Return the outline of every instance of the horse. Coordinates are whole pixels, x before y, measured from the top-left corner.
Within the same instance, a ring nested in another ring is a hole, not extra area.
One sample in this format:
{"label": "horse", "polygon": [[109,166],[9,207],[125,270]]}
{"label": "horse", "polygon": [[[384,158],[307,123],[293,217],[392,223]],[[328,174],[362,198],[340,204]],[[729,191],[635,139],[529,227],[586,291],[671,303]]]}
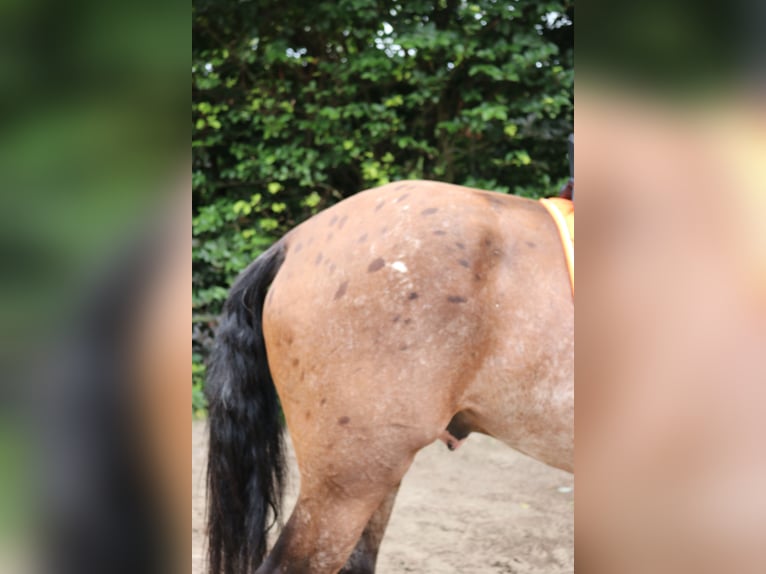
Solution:
{"label": "horse", "polygon": [[[247,267],[233,284],[222,312],[208,369],[209,432],[208,487],[208,565],[210,574],[280,573],[373,574],[377,553],[402,479],[420,449],[440,439],[455,449],[472,432],[485,433],[553,467],[573,472],[574,392],[574,300],[562,245],[554,220],[539,201],[432,181],[401,181],[353,195],[296,226]],[[267,554],[267,532],[279,522],[285,467],[282,413],[292,440],[300,474],[299,498],[272,550]]]}

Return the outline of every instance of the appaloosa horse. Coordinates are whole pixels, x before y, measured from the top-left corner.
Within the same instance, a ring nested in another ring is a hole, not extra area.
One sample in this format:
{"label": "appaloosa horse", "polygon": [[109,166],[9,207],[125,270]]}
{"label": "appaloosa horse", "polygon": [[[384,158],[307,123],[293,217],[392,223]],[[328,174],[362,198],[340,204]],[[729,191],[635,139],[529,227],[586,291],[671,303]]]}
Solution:
{"label": "appaloosa horse", "polygon": [[[441,438],[453,448],[473,430],[496,437],[516,449],[560,469],[573,470],[573,376],[574,370],[573,295],[558,231],[549,213],[538,201],[428,181],[397,182],[350,197],[296,227],[249,266],[234,284],[224,309],[209,370],[210,434],[208,473],[209,574],[292,573],[371,573],[399,485],[419,449]],[[279,514],[284,466],[279,398],[294,446],[301,478],[299,499],[274,548],[266,557],[266,533]]]}

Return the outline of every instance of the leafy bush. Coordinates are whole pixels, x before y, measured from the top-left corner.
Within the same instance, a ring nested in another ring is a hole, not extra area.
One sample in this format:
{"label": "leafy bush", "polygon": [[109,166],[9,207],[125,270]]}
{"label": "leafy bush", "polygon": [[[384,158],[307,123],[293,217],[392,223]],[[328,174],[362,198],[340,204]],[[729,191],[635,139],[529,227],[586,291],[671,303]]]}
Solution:
{"label": "leafy bush", "polygon": [[568,175],[567,140],[573,122],[573,1],[436,0],[380,1],[376,0],[260,1],[234,4],[217,0],[195,0],[193,8],[192,109],[193,191],[193,343],[195,352],[194,397],[201,396],[204,357],[209,347],[215,320],[233,277],[276,238],[312,214],[360,190],[405,178],[432,179],[534,197],[556,192]]}

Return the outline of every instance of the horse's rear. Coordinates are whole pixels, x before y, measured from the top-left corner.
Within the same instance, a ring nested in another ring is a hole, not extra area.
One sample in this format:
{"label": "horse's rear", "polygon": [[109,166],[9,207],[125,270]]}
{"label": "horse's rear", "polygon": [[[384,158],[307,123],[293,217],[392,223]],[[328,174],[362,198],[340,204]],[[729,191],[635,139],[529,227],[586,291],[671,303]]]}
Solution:
{"label": "horse's rear", "polygon": [[[271,375],[279,395],[300,466],[301,488],[298,502],[276,545],[257,572],[373,573],[377,551],[399,484],[418,450],[437,439],[460,440],[473,431],[486,433],[550,465],[571,471],[573,462],[573,300],[560,240],[552,219],[539,202],[433,182],[400,182],[356,195],[296,227],[271,250],[273,282],[267,296],[262,284],[259,290],[263,303],[262,331]],[[260,303],[246,300],[247,286],[236,291],[244,306]],[[210,397],[214,404],[231,393],[221,392]],[[227,388],[238,383],[218,381],[217,388]],[[240,573],[247,570],[218,568],[222,572]],[[253,461],[254,469],[269,462]]]}

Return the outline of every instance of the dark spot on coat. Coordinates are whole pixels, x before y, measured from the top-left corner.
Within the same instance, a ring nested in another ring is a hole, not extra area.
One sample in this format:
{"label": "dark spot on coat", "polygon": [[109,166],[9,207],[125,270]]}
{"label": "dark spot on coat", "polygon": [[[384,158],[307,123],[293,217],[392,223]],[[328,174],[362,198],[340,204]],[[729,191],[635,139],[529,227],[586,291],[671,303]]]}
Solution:
{"label": "dark spot on coat", "polygon": [[346,293],[349,282],[348,280],[341,283],[341,284],[336,292],[334,296],[334,300],[338,300],[339,299]]}
{"label": "dark spot on coat", "polygon": [[488,203],[489,203],[493,210],[497,210],[499,208],[503,208],[507,206],[506,200],[506,196],[502,194],[496,193],[490,193],[478,191],[479,192],[475,192],[476,195]]}
{"label": "dark spot on coat", "polygon": [[322,405],[326,404],[327,400],[326,398],[322,398],[320,402],[320,405]]}
{"label": "dark spot on coat", "polygon": [[358,242],[361,243],[365,242],[368,236],[367,233],[363,233],[358,239]]}
{"label": "dark spot on coat", "polygon": [[435,235],[440,236],[446,235],[446,231],[442,230],[437,230],[433,231],[434,236]]}
{"label": "dark spot on coat", "polygon": [[298,358],[293,358],[291,362],[294,367],[299,365],[300,362]]}
{"label": "dark spot on coat", "polygon": [[410,319],[412,318],[408,318],[404,320],[404,324],[406,325],[410,324],[412,320]]}
{"label": "dark spot on coat", "polygon": [[339,418],[338,419],[338,424],[341,425],[345,425],[349,423],[350,422],[350,418],[347,416],[343,416]]}
{"label": "dark spot on coat", "polygon": [[386,234],[388,230],[388,228],[389,227],[385,226],[381,228],[380,233],[382,235]]}
{"label": "dark spot on coat", "polygon": [[464,303],[468,300],[465,297],[453,295],[452,296],[448,296],[447,299],[450,303]]}
{"label": "dark spot on coat", "polygon": [[478,273],[476,273],[474,274],[474,278],[476,281],[480,281],[482,279],[482,275]]}
{"label": "dark spot on coat", "polygon": [[418,294],[417,292],[412,292],[408,295],[408,299],[410,300],[414,300],[417,299],[419,295]]}
{"label": "dark spot on coat", "polygon": [[395,323],[399,321],[400,319],[400,315],[396,315],[393,319],[393,321],[391,322]]}
{"label": "dark spot on coat", "polygon": [[402,201],[409,197],[409,193],[405,193],[396,200],[397,203]]}
{"label": "dark spot on coat", "polygon": [[368,272],[374,272],[379,270],[384,267],[385,263],[384,259],[379,257],[371,262],[368,267]]}
{"label": "dark spot on coat", "polygon": [[463,250],[465,249],[465,245],[461,242],[456,242],[455,244],[457,248]]}
{"label": "dark spot on coat", "polygon": [[467,268],[470,267],[470,263],[466,260],[464,259],[460,259],[458,262],[460,265]]}
{"label": "dark spot on coat", "polygon": [[431,215],[437,212],[438,210],[438,208],[428,208],[421,211],[421,215],[426,216]]}
{"label": "dark spot on coat", "polygon": [[484,241],[484,245],[488,247],[490,246],[492,242],[491,241],[490,239],[485,239]]}
{"label": "dark spot on coat", "polygon": [[339,222],[338,225],[338,229],[342,229],[346,222],[348,218],[348,216],[343,216]]}
{"label": "dark spot on coat", "polygon": [[487,198],[492,206],[503,207],[505,207],[506,203],[505,204],[505,199],[497,196],[498,195],[491,195]]}
{"label": "dark spot on coat", "polygon": [[303,245],[300,241],[296,246],[294,250],[295,254],[296,253],[300,252],[303,246]]}
{"label": "dark spot on coat", "polygon": [[377,204],[374,210],[376,212],[380,210],[383,207],[384,203],[382,200],[381,202]]}
{"label": "dark spot on coat", "polygon": [[408,345],[407,344],[403,344],[399,346],[399,350],[402,351],[404,351],[408,349]]}
{"label": "dark spot on coat", "polygon": [[305,418],[306,420],[310,420],[311,416],[311,411],[309,410],[308,409],[305,413]]}
{"label": "dark spot on coat", "polygon": [[320,265],[323,259],[323,257],[322,253],[319,253],[316,258],[315,263],[316,266]]}
{"label": "dark spot on coat", "polygon": [[527,241],[525,242],[528,247],[532,248],[536,247],[536,243],[535,243],[531,241]]}
{"label": "dark spot on coat", "polygon": [[338,216],[336,215],[334,215],[330,221],[329,224],[329,226],[333,226],[337,221],[338,220]]}

